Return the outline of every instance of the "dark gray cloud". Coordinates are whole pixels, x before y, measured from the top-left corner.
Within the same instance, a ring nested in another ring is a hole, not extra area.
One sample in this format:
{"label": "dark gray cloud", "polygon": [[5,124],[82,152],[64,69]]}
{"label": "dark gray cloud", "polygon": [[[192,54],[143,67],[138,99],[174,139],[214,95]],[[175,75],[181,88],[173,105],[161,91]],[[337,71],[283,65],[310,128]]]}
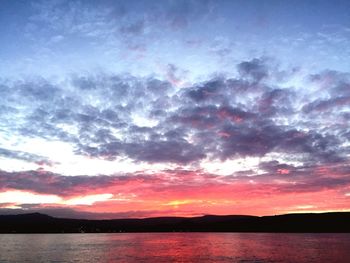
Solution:
{"label": "dark gray cloud", "polygon": [[222,89],[225,88],[225,84],[224,84],[223,80],[217,79],[218,80],[213,80],[205,83],[199,87],[196,87],[188,91],[188,96],[196,102],[199,102],[204,101],[210,99],[220,98],[223,94],[221,94]]}
{"label": "dark gray cloud", "polygon": [[6,158],[13,159],[23,160],[25,161],[39,163],[37,164],[41,164],[52,165],[50,164],[54,163],[45,157],[34,154],[29,153],[25,152],[12,150],[1,148],[0,149],[0,156],[2,156]]}
{"label": "dark gray cloud", "polygon": [[294,91],[289,90],[285,89],[276,88],[265,91],[257,101],[256,106],[256,110],[260,115],[264,115],[266,117],[271,117],[275,115],[282,116],[290,116],[295,110],[293,106],[293,100],[297,97]]}
{"label": "dark gray cloud", "polygon": [[266,65],[263,60],[259,59],[254,59],[250,61],[245,61],[238,64],[238,70],[242,77],[245,77],[255,82],[258,82],[265,78],[269,75],[268,69]]}
{"label": "dark gray cloud", "polygon": [[7,189],[14,189],[31,191],[43,194],[53,194],[63,196],[71,196],[88,194],[95,190],[105,189],[107,187],[117,186],[121,187],[130,182],[141,182],[145,180],[149,183],[157,182],[158,178],[147,175],[139,174],[133,174],[132,176],[128,176],[128,174],[106,176],[108,175],[90,176],[65,176],[41,170],[18,172],[8,172],[0,170],[0,189],[3,191]]}
{"label": "dark gray cloud", "polygon": [[350,105],[350,96],[345,96],[341,97],[337,97],[325,100],[316,100],[306,105],[304,105],[303,110],[304,113],[309,113],[314,111],[317,112],[326,112],[330,110],[338,110],[342,107],[345,107]]}
{"label": "dark gray cloud", "polygon": [[[75,75],[61,82],[53,82],[40,78],[3,83],[0,90],[2,95],[1,121],[5,126],[4,133],[27,137],[37,137],[68,142],[74,147],[76,153],[98,158],[113,160],[118,157],[128,157],[136,161],[155,163],[167,162],[179,164],[192,164],[207,157],[226,159],[234,157],[255,156],[263,156],[271,152],[302,155],[304,162],[312,162],[323,163],[344,161],[350,149],[342,144],[349,139],[348,112],[347,78],[344,74],[333,72],[322,73],[309,77],[311,82],[322,86],[325,80],[329,88],[321,92],[319,97],[307,97],[292,87],[285,87],[269,84],[268,79],[276,78],[281,73],[265,59],[255,59],[238,63],[239,77],[218,77],[183,88],[177,88],[170,82],[176,80],[179,69],[174,65],[169,65],[168,71],[172,74],[170,81],[147,77],[140,78],[128,75],[115,75],[106,73]],[[326,116],[330,109],[342,109],[341,113],[333,110]],[[22,154],[13,154],[11,158],[17,158]],[[326,126],[322,123],[331,121],[331,125]],[[322,112],[315,117],[314,112]],[[326,93],[329,99],[324,99]]]}
{"label": "dark gray cloud", "polygon": [[[240,191],[241,187],[269,195],[274,194],[318,192],[324,190],[331,190],[344,191],[350,187],[349,165],[340,165],[336,163],[330,163],[326,165],[306,165],[296,166],[276,161],[260,162],[259,169],[264,172],[257,174],[253,171],[241,171],[229,176],[222,176],[211,174],[201,170],[186,170],[179,168],[163,170],[153,174],[134,173],[130,174],[107,176],[103,175],[91,176],[64,176],[40,170],[36,171],[10,172],[0,171],[0,191],[15,190],[21,190],[44,194],[54,194],[68,199],[80,196],[104,193],[112,193],[117,199],[121,196],[133,193],[136,201],[154,194],[163,193],[170,196],[174,193],[184,192],[193,194],[197,191],[213,190],[218,194],[217,189],[227,189],[224,191]],[[39,204],[26,204],[24,208],[29,209],[40,208]],[[0,203],[0,207],[9,205]],[[253,179],[254,184],[250,184]]]}

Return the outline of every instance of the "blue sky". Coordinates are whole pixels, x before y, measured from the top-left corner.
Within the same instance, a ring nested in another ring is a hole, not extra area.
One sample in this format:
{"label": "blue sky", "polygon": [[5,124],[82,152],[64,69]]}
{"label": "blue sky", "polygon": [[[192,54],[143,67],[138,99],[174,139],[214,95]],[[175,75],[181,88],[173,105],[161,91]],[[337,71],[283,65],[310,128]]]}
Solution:
{"label": "blue sky", "polygon": [[51,214],[101,218],[112,217],[246,213],[258,215],[310,211],[349,211],[350,185],[350,63],[350,5],[348,1],[65,1],[3,1],[0,5],[0,207],[3,213],[43,211]]}
{"label": "blue sky", "polygon": [[349,53],[349,4],[345,1],[164,1],[99,1],[98,5],[95,1],[1,1],[1,23],[2,47],[0,53],[2,75],[6,77],[20,74],[53,76],[76,73],[103,70],[141,75],[155,74],[164,78],[164,68],[170,63],[189,73],[188,78],[198,77],[205,78],[209,75],[233,70],[239,61],[262,56],[272,57],[287,67],[298,67],[303,66],[313,70],[327,69],[346,70]]}

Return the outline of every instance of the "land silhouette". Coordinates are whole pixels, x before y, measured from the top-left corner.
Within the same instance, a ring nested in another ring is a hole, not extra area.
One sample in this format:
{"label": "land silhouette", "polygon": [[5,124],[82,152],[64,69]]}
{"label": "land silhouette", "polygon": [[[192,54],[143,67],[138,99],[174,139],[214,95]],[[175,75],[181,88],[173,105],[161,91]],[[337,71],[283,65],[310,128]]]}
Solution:
{"label": "land silhouette", "polygon": [[138,219],[122,219],[100,220],[74,219],[52,217],[44,214],[36,213],[13,215],[0,215],[0,233],[93,233],[128,232],[279,232],[300,233],[304,232],[313,233],[324,233],[328,232],[339,233],[343,232],[350,233],[350,212],[332,212],[330,213],[316,213],[290,214],[271,216],[264,216],[260,217],[256,216],[238,215],[208,215],[197,217],[161,217]]}

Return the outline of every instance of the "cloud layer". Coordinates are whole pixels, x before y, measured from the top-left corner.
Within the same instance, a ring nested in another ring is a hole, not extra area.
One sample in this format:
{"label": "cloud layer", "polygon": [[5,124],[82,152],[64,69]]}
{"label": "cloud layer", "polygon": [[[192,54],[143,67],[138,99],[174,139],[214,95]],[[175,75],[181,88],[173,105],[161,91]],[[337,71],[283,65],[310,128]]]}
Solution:
{"label": "cloud layer", "polygon": [[0,1],[0,35],[3,43],[0,52],[0,200],[0,212],[17,211],[47,211],[55,215],[82,217],[111,217],[247,213],[257,215],[276,214],[285,212],[349,210],[350,186],[349,178],[350,138],[350,76],[347,59],[350,52],[350,26],[348,16],[349,4],[345,1],[334,4],[321,1],[276,4],[259,1],[240,3],[233,1],[163,1],[156,3],[149,1],[58,1]]}
{"label": "cloud layer", "polygon": [[[6,160],[14,159],[37,164],[37,170],[27,171],[1,171],[0,178],[2,192],[17,190],[45,195],[53,194],[67,200],[74,197],[85,198],[92,195],[112,194],[111,200],[91,202],[109,207],[111,203],[134,204],[138,210],[148,211],[153,206],[159,205],[168,208],[166,204],[193,206],[189,211],[200,213],[201,206],[227,201],[233,210],[231,199],[243,202],[246,197],[254,203],[256,199],[288,196],[292,194],[309,195],[322,195],[329,191],[338,193],[341,203],[345,202],[350,183],[348,162],[349,154],[349,127],[348,123],[349,107],[345,102],[348,95],[349,75],[345,73],[325,71],[315,75],[304,76],[302,86],[287,85],[296,73],[285,73],[284,81],[276,81],[281,71],[269,64],[269,60],[257,58],[237,64],[237,76],[227,77],[217,77],[183,87],[176,87],[171,82],[150,77],[135,77],[128,75],[101,74],[72,76],[60,82],[53,82],[40,78],[11,81],[3,81],[1,90],[4,103],[2,107],[2,133],[5,137],[18,136],[23,142],[38,139],[45,141],[56,141],[70,145],[74,155],[89,160],[99,160],[117,164],[124,159],[139,167],[137,172],[120,171],[107,175],[96,175],[90,176],[69,174],[61,175],[55,172],[55,166],[67,164],[55,158],[55,154],[43,156],[36,153],[35,148],[19,151],[21,144],[15,143],[1,150],[2,157]],[[223,176],[220,172],[220,163],[237,161],[235,169]],[[217,162],[217,174],[207,170],[205,164]],[[257,163],[248,163],[251,158],[259,158]]]}

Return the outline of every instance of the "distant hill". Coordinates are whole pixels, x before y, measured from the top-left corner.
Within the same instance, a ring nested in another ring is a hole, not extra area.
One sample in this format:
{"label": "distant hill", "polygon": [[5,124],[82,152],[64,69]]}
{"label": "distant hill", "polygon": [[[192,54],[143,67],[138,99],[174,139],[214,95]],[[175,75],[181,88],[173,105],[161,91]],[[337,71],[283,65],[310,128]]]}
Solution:
{"label": "distant hill", "polygon": [[183,217],[163,217],[139,219],[90,220],[57,218],[38,213],[14,215],[0,215],[0,233],[77,233],[81,232],[90,233],[127,232],[316,232],[345,232],[350,233],[350,212],[336,212],[316,214],[311,213],[305,214],[291,214],[272,216],[263,216],[263,217],[239,215],[229,215],[225,216],[209,215],[198,217],[187,218]]}

